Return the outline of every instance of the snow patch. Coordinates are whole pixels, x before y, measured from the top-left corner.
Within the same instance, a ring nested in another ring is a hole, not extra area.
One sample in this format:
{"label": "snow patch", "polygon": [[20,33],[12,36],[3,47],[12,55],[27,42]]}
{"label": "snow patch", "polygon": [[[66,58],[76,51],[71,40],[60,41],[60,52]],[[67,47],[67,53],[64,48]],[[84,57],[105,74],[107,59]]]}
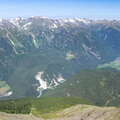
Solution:
{"label": "snow patch", "polygon": [[97,53],[96,53],[92,51],[88,51],[99,60],[101,60],[100,54],[99,56]]}
{"label": "snow patch", "polygon": [[77,22],[73,19],[69,19],[68,21],[72,23],[73,23]]}
{"label": "snow patch", "polygon": [[49,19],[49,17],[43,16],[31,16],[31,18],[32,18],[39,19],[37,18],[44,19]]}
{"label": "snow patch", "polygon": [[66,93],[66,96],[69,97],[71,96],[70,93]]}
{"label": "snow patch", "polygon": [[39,89],[43,88],[41,89],[47,89],[48,87],[47,86],[47,82],[42,79],[42,74],[45,72],[38,72],[36,76],[35,75],[36,80],[38,80],[40,84],[41,85],[37,88]]}
{"label": "snow patch", "polygon": [[85,24],[90,24],[92,22],[90,20],[78,18],[68,18],[64,19],[59,19],[60,22],[68,23],[68,22],[72,23],[81,22]]}
{"label": "snow patch", "polygon": [[58,77],[53,80],[54,84],[55,84],[54,87],[55,87],[64,82],[66,80],[61,76],[63,75],[59,75]]}
{"label": "snow patch", "polygon": [[18,27],[20,27],[19,22],[14,20],[10,20],[10,22],[14,25]]}
{"label": "snow patch", "polygon": [[42,79],[42,76],[44,72],[38,72],[36,76],[35,75],[35,79],[39,82],[39,86],[38,86],[37,90],[39,93],[40,94],[36,97],[40,97],[42,95],[42,91],[47,89],[48,88],[47,83],[47,82]]}
{"label": "snow patch", "polygon": [[104,39],[105,41],[108,37],[107,34],[105,34]]}
{"label": "snow patch", "polygon": [[58,82],[63,82],[64,80],[64,79],[60,74],[59,77],[57,79]]}
{"label": "snow patch", "polygon": [[77,21],[82,22],[85,24],[89,24],[92,23],[88,20],[79,18],[76,18]]}
{"label": "snow patch", "polygon": [[101,56],[98,54],[92,51],[92,48],[90,48],[84,44],[82,45],[86,52],[87,52],[94,56],[99,60],[101,59]]}
{"label": "snow patch", "polygon": [[14,92],[10,91],[5,94],[1,96],[0,97],[8,97],[12,95],[13,93]]}
{"label": "snow patch", "polygon": [[66,80],[61,76],[63,75],[61,75],[56,76],[55,74],[53,79],[51,79],[51,83],[49,83],[46,81],[42,79],[42,74],[43,76],[44,72],[39,72],[35,75],[35,79],[39,82],[39,87],[38,85],[37,90],[39,93],[40,94],[36,97],[40,97],[41,96],[43,91],[47,89],[52,89],[57,86],[61,83],[62,83]]}
{"label": "snow patch", "polygon": [[23,19],[24,21],[24,18],[18,17],[14,19],[10,19],[9,21],[14,25],[18,27],[21,27],[20,24],[22,21]]}
{"label": "snow patch", "polygon": [[75,54],[71,53],[73,52],[68,52],[66,55],[66,60],[71,60],[75,58],[76,58]]}
{"label": "snow patch", "polygon": [[23,29],[27,30],[28,28],[32,23],[33,22],[30,22],[26,23],[24,26],[23,24]]}
{"label": "snow patch", "polygon": [[11,96],[13,93],[14,92],[10,91],[4,96]]}
{"label": "snow patch", "polygon": [[8,32],[6,35],[9,40],[10,40],[11,44],[15,47],[15,44],[14,43],[9,36]]}
{"label": "snow patch", "polygon": [[53,28],[57,28],[59,27],[55,24],[54,24],[50,27]]}
{"label": "snow patch", "polygon": [[71,19],[69,18],[67,19],[62,19],[61,18],[62,22],[66,23],[70,22],[71,23],[75,23],[76,22],[75,19]]}
{"label": "snow patch", "polygon": [[31,32],[29,32],[32,37],[33,43],[36,48],[39,48],[39,44],[38,46],[35,35]]}

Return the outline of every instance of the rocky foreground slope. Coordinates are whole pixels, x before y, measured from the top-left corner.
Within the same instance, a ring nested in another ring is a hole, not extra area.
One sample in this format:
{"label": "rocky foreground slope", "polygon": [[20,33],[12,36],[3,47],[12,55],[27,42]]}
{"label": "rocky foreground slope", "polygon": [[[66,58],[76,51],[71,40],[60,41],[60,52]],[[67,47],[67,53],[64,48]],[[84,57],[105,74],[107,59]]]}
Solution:
{"label": "rocky foreground slope", "polygon": [[[51,118],[47,118],[50,120],[120,120],[120,108],[110,107],[99,107],[88,105],[75,105],[77,106],[73,106],[69,108],[68,108],[56,113],[51,113]],[[39,118],[32,115],[19,115],[21,114],[15,115],[3,113],[0,113],[0,120],[45,120],[45,119]],[[46,114],[46,120],[48,115]]]}

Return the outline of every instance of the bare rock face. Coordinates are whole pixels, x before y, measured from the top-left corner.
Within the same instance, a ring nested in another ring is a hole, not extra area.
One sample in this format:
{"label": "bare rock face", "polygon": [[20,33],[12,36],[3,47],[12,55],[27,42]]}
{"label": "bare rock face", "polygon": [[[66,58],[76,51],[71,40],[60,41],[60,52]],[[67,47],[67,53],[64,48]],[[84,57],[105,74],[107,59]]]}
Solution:
{"label": "bare rock face", "polygon": [[[116,120],[120,120],[120,108],[110,107],[99,107],[88,105],[78,105],[71,107],[64,110],[60,112],[50,114],[53,116],[56,116],[52,118],[48,119],[50,118],[47,116],[48,118],[47,120]],[[0,120],[46,120],[41,118],[36,117],[32,115],[19,115],[21,114],[16,115],[12,114],[14,115],[4,113],[0,113]]]}

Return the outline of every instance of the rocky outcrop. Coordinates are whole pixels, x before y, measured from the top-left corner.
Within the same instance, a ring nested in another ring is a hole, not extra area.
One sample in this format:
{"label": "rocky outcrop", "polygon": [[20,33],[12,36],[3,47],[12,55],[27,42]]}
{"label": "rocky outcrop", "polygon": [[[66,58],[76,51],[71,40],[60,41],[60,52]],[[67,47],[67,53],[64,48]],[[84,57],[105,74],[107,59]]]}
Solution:
{"label": "rocky outcrop", "polygon": [[119,108],[109,107],[98,107],[94,106],[82,105],[79,105],[72,107],[65,110],[57,114],[63,117],[62,118],[54,119],[57,120],[120,120],[120,110]]}

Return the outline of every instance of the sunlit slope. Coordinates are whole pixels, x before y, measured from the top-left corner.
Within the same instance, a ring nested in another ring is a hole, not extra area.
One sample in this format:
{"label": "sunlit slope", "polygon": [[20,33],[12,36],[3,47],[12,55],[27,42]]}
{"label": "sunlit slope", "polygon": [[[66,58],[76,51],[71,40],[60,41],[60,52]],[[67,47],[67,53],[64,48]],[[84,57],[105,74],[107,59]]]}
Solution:
{"label": "sunlit slope", "polygon": [[27,114],[31,113],[37,116],[43,116],[45,114],[54,112],[65,109],[66,108],[70,107],[74,105],[81,104],[92,104],[91,102],[85,99],[72,97],[58,97],[54,98],[56,97],[51,98],[45,97],[46,98],[42,98],[36,99],[37,98],[31,99],[33,98],[20,99],[14,100],[0,101],[0,111],[3,112],[11,113],[22,114]]}
{"label": "sunlit slope", "polygon": [[81,73],[75,76],[70,79],[69,79],[59,86],[57,87],[53,90],[46,91],[44,94],[44,96],[70,96],[74,97],[77,96],[87,99],[93,102],[94,104],[99,105],[105,105],[107,106],[112,105],[119,106],[120,104],[120,86],[119,88],[120,82],[120,72],[114,69],[98,69],[94,70],[84,70],[80,72]]}

